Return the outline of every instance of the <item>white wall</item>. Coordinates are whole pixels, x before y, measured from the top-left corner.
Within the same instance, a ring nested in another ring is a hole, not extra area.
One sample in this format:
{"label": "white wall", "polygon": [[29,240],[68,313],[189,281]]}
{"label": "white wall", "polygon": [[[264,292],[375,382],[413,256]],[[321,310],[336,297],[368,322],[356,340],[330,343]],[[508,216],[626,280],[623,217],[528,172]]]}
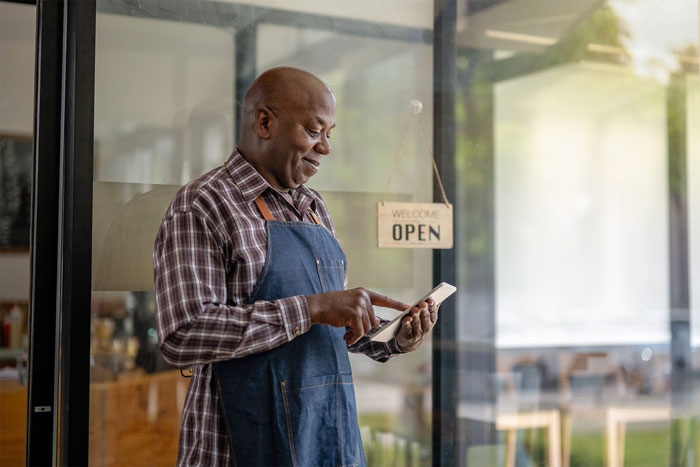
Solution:
{"label": "white wall", "polygon": [[497,84],[496,89],[496,169],[497,345],[502,346],[619,344],[668,341],[668,237],[665,87],[655,80],[642,78],[627,68],[583,63],[565,66]]}
{"label": "white wall", "polygon": [[[33,128],[35,33],[35,6],[12,4],[0,2],[0,134],[6,134],[32,136]],[[28,252],[0,252],[0,301],[27,301],[29,296],[30,265]]]}

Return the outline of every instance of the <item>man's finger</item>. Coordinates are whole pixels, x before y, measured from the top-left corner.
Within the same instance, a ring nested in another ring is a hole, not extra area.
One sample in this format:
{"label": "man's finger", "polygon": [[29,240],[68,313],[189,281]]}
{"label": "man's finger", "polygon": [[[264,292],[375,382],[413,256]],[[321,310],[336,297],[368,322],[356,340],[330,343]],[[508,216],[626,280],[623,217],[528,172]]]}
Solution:
{"label": "man's finger", "polygon": [[410,315],[407,315],[402,321],[401,325],[403,329],[404,335],[409,339],[413,337],[412,326],[412,320]]}
{"label": "man's finger", "polygon": [[368,313],[363,313],[362,315],[363,335],[370,331],[372,328],[372,324],[369,317]]}
{"label": "man's finger", "polygon": [[350,340],[348,345],[352,345],[356,343],[364,334],[363,329],[363,323],[361,317],[356,317],[351,327],[351,331]]}
{"label": "man's finger", "polygon": [[438,312],[436,309],[432,309],[430,313],[430,319],[433,324],[435,324],[437,320],[438,316]]}
{"label": "man's finger", "polygon": [[420,315],[420,317],[422,328],[423,333],[426,333],[430,331],[432,326],[428,309],[422,309]]}
{"label": "man's finger", "polygon": [[367,304],[366,311],[369,319],[370,325],[370,330],[379,324],[374,312],[374,310],[371,304]]}
{"label": "man's finger", "polygon": [[414,337],[417,337],[422,335],[422,331],[420,317],[420,313],[416,313],[417,308],[415,308],[411,311],[412,319],[411,323]]}
{"label": "man's finger", "polygon": [[381,294],[368,290],[367,292],[371,301],[372,305],[376,305],[390,308],[395,309],[400,311],[404,311],[410,307],[410,305],[404,303],[390,298]]}
{"label": "man's finger", "polygon": [[353,329],[349,328],[344,335],[343,338],[346,342],[346,343],[349,347],[351,344],[352,334],[352,330]]}

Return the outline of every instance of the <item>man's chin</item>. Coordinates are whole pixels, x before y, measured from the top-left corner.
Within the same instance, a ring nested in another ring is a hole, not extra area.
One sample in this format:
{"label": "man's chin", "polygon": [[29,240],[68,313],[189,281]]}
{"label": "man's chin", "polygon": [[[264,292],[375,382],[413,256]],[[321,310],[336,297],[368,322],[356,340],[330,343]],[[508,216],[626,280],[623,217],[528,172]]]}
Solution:
{"label": "man's chin", "polygon": [[299,176],[291,183],[295,185],[292,189],[296,189],[297,188],[301,185],[306,184],[311,177],[309,176]]}

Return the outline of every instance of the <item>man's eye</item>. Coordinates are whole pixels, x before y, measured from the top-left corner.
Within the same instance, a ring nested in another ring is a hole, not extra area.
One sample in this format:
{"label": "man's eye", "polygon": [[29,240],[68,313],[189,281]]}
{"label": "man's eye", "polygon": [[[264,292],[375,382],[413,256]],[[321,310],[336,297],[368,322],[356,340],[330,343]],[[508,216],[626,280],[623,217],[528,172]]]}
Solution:
{"label": "man's eye", "polygon": [[331,139],[331,133],[327,133],[326,135],[326,139]]}
{"label": "man's eye", "polygon": [[312,130],[307,128],[306,130],[310,136],[311,135],[313,137],[318,137],[320,133],[320,132]]}

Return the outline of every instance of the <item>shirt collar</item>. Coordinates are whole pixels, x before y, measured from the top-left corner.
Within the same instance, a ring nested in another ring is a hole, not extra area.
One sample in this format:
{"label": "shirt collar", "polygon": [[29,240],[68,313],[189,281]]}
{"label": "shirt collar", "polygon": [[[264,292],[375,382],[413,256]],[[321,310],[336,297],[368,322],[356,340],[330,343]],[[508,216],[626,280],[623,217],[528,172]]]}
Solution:
{"label": "shirt collar", "polygon": [[[241,154],[236,148],[226,162],[225,165],[233,182],[236,184],[245,200],[249,202],[253,201],[268,189],[275,192],[269,184]],[[290,191],[296,205],[303,209],[310,205],[315,210],[317,196],[308,188],[304,184]]]}

